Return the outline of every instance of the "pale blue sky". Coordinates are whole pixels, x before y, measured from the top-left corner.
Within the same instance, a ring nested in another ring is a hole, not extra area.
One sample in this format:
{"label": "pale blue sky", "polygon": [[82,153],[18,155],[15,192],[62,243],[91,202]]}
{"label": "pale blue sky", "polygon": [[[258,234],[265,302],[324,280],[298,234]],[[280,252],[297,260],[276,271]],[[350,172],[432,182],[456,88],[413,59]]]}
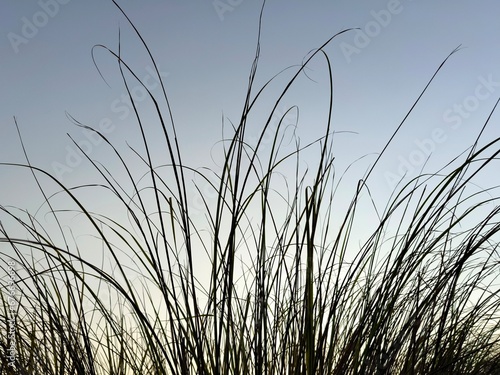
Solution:
{"label": "pale blue sky", "polygon": [[[332,35],[346,28],[359,27],[363,31],[344,34],[326,48],[333,64],[335,89],[334,128],[360,134],[338,136],[336,150],[340,169],[361,156],[379,151],[442,60],[459,44],[466,47],[449,61],[372,176],[372,185],[383,198],[389,194],[388,173],[396,176],[401,165],[408,162],[416,171],[421,167],[419,146],[434,141],[432,165],[438,166],[470,145],[500,93],[500,3],[496,1],[442,1],[420,0],[384,1],[269,0],[264,11],[261,45],[261,59],[256,81],[256,88],[284,68],[301,62],[310,50],[319,46]],[[112,121],[109,139],[118,145],[137,144],[137,133],[132,116],[127,116],[121,98],[125,91],[119,77],[116,62],[102,50],[96,51],[97,61],[111,88],[103,82],[92,62],[91,48],[98,43],[117,49],[118,29],[122,29],[122,54],[141,78],[149,75],[151,65],[144,50],[123,17],[111,1],[42,0],[26,2],[3,2],[0,6],[0,131],[0,160],[17,162],[23,160],[12,117],[16,115],[30,155],[36,165],[53,172],[54,163],[67,164],[68,147],[75,149],[65,133],[70,132],[77,141],[86,140],[85,135],[66,118],[65,111],[87,125],[98,127],[106,118]],[[221,136],[221,115],[237,122],[241,111],[255,49],[260,1],[157,0],[127,1],[119,1],[148,43],[165,78],[186,161],[193,166],[214,166],[209,152]],[[318,83],[302,79],[286,103],[300,105],[301,117],[298,133],[304,141],[321,136],[324,129],[327,103],[325,65],[320,59],[312,63],[310,74]],[[2,167],[0,192],[1,204],[35,207],[41,196],[29,198],[34,186],[28,174]],[[90,166],[82,161],[61,176],[69,186],[92,181],[95,176]],[[91,157],[106,162],[110,154],[102,144],[92,146]],[[351,177],[352,186],[374,158],[370,156]],[[274,98],[286,80],[278,79],[266,98]],[[493,125],[487,136],[499,135],[498,125]]]}

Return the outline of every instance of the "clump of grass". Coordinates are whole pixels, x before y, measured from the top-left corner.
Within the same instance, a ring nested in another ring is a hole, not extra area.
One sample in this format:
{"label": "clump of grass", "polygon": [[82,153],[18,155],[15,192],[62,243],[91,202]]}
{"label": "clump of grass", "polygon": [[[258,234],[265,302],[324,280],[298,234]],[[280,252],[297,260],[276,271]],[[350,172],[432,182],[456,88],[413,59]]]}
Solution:
{"label": "clump of grass", "polygon": [[[499,138],[482,143],[481,133],[468,151],[434,174],[422,175],[397,188],[381,215],[373,217],[373,231],[360,247],[354,243],[353,232],[359,224],[358,208],[370,196],[368,181],[387,145],[369,171],[359,180],[347,210],[337,211],[335,189],[339,179],[334,170],[332,113],[333,97],[330,101],[325,133],[318,141],[289,150],[283,147],[284,114],[265,153],[261,143],[282,100],[312,58],[324,57],[331,89],[333,85],[330,61],[323,49],[337,34],[310,55],[275,100],[253,148],[247,141],[247,123],[267,84],[255,94],[253,85],[259,58],[259,43],[251,70],[247,95],[239,121],[223,144],[224,164],[220,170],[206,172],[189,168],[182,160],[169,101],[163,82],[161,98],[148,92],[160,125],[168,162],[155,161],[144,120],[129,90],[131,82],[142,83],[118,52],[103,47],[117,60],[123,82],[133,104],[144,152],[132,149],[147,170],[144,176],[129,167],[126,157],[104,134],[72,119],[79,126],[100,135],[125,171],[125,182],[98,162],[86,157],[101,178],[101,183],[70,188],[31,163],[26,151],[26,164],[1,164],[31,171],[53,221],[49,229],[34,214],[2,205],[2,242],[10,248],[19,271],[15,339],[17,354],[16,364],[18,374],[498,374],[499,350],[498,246],[499,216],[497,185],[484,190],[473,187],[477,175],[496,167]],[[77,239],[64,225],[68,212],[76,212],[92,228],[92,235],[102,246],[102,263],[89,258]],[[191,217],[188,172],[193,172],[218,195],[212,203],[197,188],[206,210],[204,228]],[[89,209],[83,193],[89,190],[94,194],[107,194],[123,208],[117,217],[102,215]],[[9,320],[9,303],[3,282],[0,344],[5,353],[13,338],[6,334]],[[317,168],[305,171],[299,168],[304,150],[317,149]],[[283,183],[280,177],[282,166],[292,162],[297,171]],[[198,273],[200,259],[209,259],[209,280]],[[436,75],[429,81],[394,133],[398,132]],[[4,355],[1,361],[1,374],[14,373]],[[136,27],[130,21],[156,68],[156,63]],[[53,201],[60,196],[65,197],[63,211]],[[339,218],[340,226],[331,224]]]}

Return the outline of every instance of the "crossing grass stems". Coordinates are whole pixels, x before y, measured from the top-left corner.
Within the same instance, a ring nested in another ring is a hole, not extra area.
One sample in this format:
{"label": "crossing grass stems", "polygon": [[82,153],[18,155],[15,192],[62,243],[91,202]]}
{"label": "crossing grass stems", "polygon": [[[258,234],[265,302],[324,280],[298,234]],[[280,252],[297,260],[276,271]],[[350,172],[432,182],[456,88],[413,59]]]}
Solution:
{"label": "crossing grass stems", "polygon": [[[275,77],[254,93],[259,54],[263,5],[260,15],[257,46],[241,116],[221,146],[225,161],[219,171],[189,168],[183,161],[166,87],[157,97],[148,90],[121,55],[121,41],[116,52],[100,44],[118,63],[120,74],[132,102],[143,150],[129,149],[147,171],[142,177],[127,164],[127,156],[100,132],[71,118],[75,124],[100,136],[125,173],[127,184],[103,165],[87,156],[87,161],[101,177],[101,183],[69,187],[31,162],[18,129],[26,163],[2,163],[2,168],[21,168],[30,172],[56,228],[51,234],[34,213],[2,205],[1,243],[13,250],[3,260],[4,271],[11,260],[18,264],[18,302],[15,336],[17,352],[14,371],[4,354],[1,360],[1,374],[436,374],[499,374],[498,230],[499,224],[498,185],[480,190],[473,185],[478,175],[496,169],[499,139],[483,140],[483,130],[488,126],[496,104],[471,147],[434,174],[423,174],[397,186],[382,213],[372,216],[372,232],[359,247],[352,238],[360,219],[357,209],[363,200],[370,202],[369,181],[385,152],[454,50],[435,71],[371,167],[359,179],[346,209],[337,210],[335,189],[340,179],[334,172],[332,109],[334,96],[330,96],[324,135],[310,144],[283,151],[283,118],[296,109],[291,107],[274,127],[272,143],[265,153],[262,144],[276,110],[312,59],[324,59],[330,89],[333,93],[332,63],[323,48],[349,29],[336,34],[308,56],[296,70],[271,105],[255,146],[249,146],[247,125],[256,105]],[[155,160],[143,117],[130,92],[130,84],[139,82],[147,91],[161,130],[167,162],[162,165]],[[63,223],[63,215],[68,209],[79,214],[91,228],[104,253],[101,265],[89,258]],[[128,225],[115,217],[95,213],[87,207],[82,191],[109,195],[130,219]],[[197,174],[197,188],[205,207],[203,228],[190,215],[189,174]],[[5,354],[9,346],[9,307],[3,278],[0,344]],[[317,168],[303,172],[299,167],[304,150],[317,151]],[[289,177],[285,192],[279,182],[280,167],[288,162],[296,165],[296,173]],[[114,2],[142,43],[161,81],[159,70],[147,44],[122,8]],[[210,278],[202,283],[196,264],[201,252],[209,260]],[[218,194],[213,202],[202,196],[200,184],[207,184]],[[57,209],[52,200],[64,196],[65,210]],[[136,267],[134,274],[122,254],[128,254]],[[104,256],[112,263],[112,272],[104,266]],[[272,210],[280,200],[287,209]],[[337,227],[328,223],[340,219]]]}

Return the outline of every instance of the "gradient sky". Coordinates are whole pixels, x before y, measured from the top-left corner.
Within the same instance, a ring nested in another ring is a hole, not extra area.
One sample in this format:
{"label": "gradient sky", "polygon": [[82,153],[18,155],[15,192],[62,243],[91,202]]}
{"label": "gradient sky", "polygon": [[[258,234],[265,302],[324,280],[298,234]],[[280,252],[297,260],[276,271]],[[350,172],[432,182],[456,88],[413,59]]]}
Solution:
{"label": "gradient sky", "polygon": [[[284,68],[301,63],[306,55],[336,33],[346,28],[362,28],[342,35],[326,48],[334,69],[335,103],[333,127],[337,130],[358,133],[338,135],[336,153],[340,166],[345,166],[362,156],[379,152],[443,59],[460,44],[465,48],[451,58],[386,154],[372,178],[372,186],[384,199],[391,192],[387,176],[397,176],[402,164],[411,165],[410,177],[414,177],[422,165],[422,148],[430,147],[433,151],[429,170],[442,165],[470,145],[500,94],[500,5],[499,1],[363,0],[358,1],[294,0],[269,0],[265,6],[261,42],[261,58],[256,80],[257,88]],[[141,78],[147,77],[152,65],[139,41],[112,1],[41,0],[37,1],[5,1],[0,6],[0,131],[0,161],[23,162],[23,156],[13,121],[16,115],[30,158],[38,166],[54,173],[54,163],[64,164],[72,143],[65,133],[70,133],[77,141],[86,140],[85,135],[66,118],[65,111],[83,123],[96,127],[104,119],[111,119],[113,128],[108,138],[119,145],[137,142],[138,133],[131,115],[127,116],[121,98],[125,91],[119,76],[116,61],[102,49],[96,49],[96,59],[109,86],[101,78],[92,61],[91,48],[101,43],[116,51],[118,44],[118,30],[121,29],[123,55]],[[194,166],[214,166],[210,152],[222,135],[221,116],[236,122],[240,115],[255,49],[261,1],[155,0],[128,1],[118,1],[147,41],[165,78],[186,162]],[[304,142],[322,136],[325,126],[327,97],[326,64],[318,58],[311,65],[309,75],[315,82],[302,78],[285,105],[300,105],[300,121],[298,131]],[[41,200],[28,173],[3,166],[0,170],[0,204],[31,208],[39,206]],[[70,186],[87,182],[96,175],[88,164],[80,163],[62,176],[62,181]],[[90,151],[93,158],[106,162],[110,152],[99,144]],[[351,189],[374,157],[370,155],[351,178]],[[266,98],[275,98],[289,73],[276,81]],[[485,138],[500,135],[497,115]]]}

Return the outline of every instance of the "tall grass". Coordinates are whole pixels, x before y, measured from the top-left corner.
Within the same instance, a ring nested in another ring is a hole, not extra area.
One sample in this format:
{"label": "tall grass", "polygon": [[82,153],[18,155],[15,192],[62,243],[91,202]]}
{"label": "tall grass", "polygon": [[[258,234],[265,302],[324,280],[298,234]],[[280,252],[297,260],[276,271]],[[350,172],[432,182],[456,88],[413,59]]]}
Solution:
{"label": "tall grass", "polygon": [[[160,123],[167,163],[155,159],[148,127],[130,92],[132,81],[146,87],[122,58],[120,45],[117,52],[100,45],[116,59],[135,112],[144,150],[131,150],[147,170],[144,176],[129,167],[126,155],[103,134],[72,119],[77,125],[99,135],[122,167],[126,181],[87,154],[87,161],[101,177],[98,183],[69,187],[32,163],[25,149],[25,164],[2,163],[3,168],[22,168],[32,173],[51,218],[50,229],[33,213],[2,205],[1,246],[10,246],[12,256],[3,255],[2,268],[7,272],[7,262],[16,261],[18,270],[15,336],[8,335],[10,312],[6,281],[2,281],[1,346],[5,353],[13,342],[18,352],[13,371],[5,354],[1,358],[1,374],[460,374],[499,374],[500,353],[499,342],[498,251],[499,209],[496,184],[481,190],[474,185],[478,175],[495,169],[500,139],[482,140],[489,117],[471,148],[434,174],[423,174],[397,187],[383,212],[372,217],[371,235],[359,246],[353,234],[361,224],[358,212],[362,203],[370,202],[369,181],[394,136],[389,141],[371,168],[358,181],[347,209],[338,210],[336,188],[341,178],[334,171],[332,109],[334,97],[330,97],[325,134],[315,142],[289,150],[283,146],[284,114],[273,134],[271,145],[264,150],[263,143],[279,104],[312,59],[322,57],[326,63],[331,93],[333,84],[330,60],[323,48],[345,30],[329,39],[300,66],[272,104],[255,146],[249,145],[247,124],[268,83],[255,93],[254,83],[261,49],[258,42],[241,116],[223,145],[224,164],[220,170],[195,170],[184,164],[165,86],[160,97],[148,92]],[[68,212],[77,212],[91,228],[92,236],[102,245],[102,262],[91,259],[65,222]],[[92,211],[84,199],[89,190],[93,194],[104,194],[123,209],[116,217]],[[203,225],[193,220],[188,189],[192,172],[198,176],[198,191],[205,207]],[[300,167],[305,150],[317,150],[316,168],[304,171]],[[393,134],[398,132],[448,58],[437,69]],[[218,195],[213,202],[202,195],[202,184],[210,186]],[[284,181],[280,176],[283,165],[294,165],[296,172]],[[124,13],[144,46],[161,80],[154,58],[135,26]],[[200,271],[200,259],[208,259],[209,279],[204,280]]]}

